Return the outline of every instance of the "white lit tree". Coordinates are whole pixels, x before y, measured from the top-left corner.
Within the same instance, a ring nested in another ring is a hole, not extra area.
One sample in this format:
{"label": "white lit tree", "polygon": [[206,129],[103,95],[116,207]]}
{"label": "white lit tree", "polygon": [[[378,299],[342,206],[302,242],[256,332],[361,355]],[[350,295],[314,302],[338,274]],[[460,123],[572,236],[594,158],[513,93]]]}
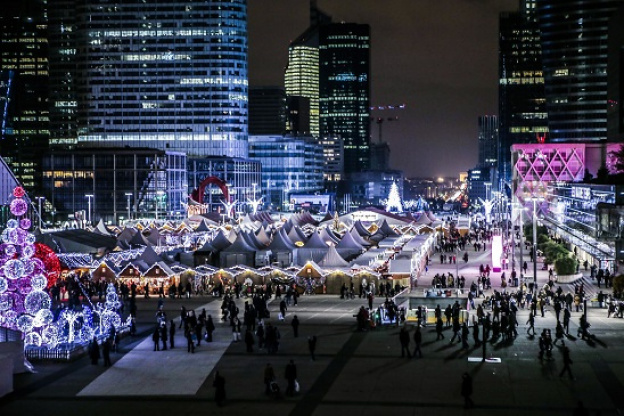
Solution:
{"label": "white lit tree", "polygon": [[388,212],[399,212],[399,213],[403,212],[403,208],[401,203],[401,199],[399,195],[398,187],[394,181],[391,186],[387,201],[386,202],[386,206],[385,210]]}

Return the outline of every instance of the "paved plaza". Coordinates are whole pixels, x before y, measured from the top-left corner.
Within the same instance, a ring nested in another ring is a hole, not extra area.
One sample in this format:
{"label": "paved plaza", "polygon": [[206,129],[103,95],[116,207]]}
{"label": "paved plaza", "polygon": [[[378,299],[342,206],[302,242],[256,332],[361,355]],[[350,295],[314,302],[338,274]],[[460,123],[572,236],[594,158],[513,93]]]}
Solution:
{"label": "paved plaza", "polygon": [[[460,343],[449,344],[450,330],[445,330],[445,340],[437,341],[433,327],[423,328],[423,359],[402,359],[397,326],[386,326],[367,332],[355,332],[355,311],[367,303],[365,299],[342,300],[336,295],[302,296],[298,305],[289,307],[285,322],[277,322],[278,302],[270,302],[271,323],[279,327],[281,338],[278,354],[268,355],[265,350],[247,353],[243,342],[233,343],[230,326],[219,321],[220,299],[208,297],[164,301],[168,319],[178,319],[181,304],[199,311],[203,308],[216,319],[215,343],[198,346],[195,354],[187,353],[182,330],[178,330],[175,350],[154,352],[151,338],[157,299],[138,299],[138,336],[123,338],[118,352],[112,354],[113,367],[91,366],[87,356],[71,363],[35,363],[37,373],[18,375],[15,379],[15,392],[0,400],[0,415],[196,415],[200,414],[257,415],[376,415],[392,413],[407,415],[439,415],[462,414],[485,415],[571,415],[580,399],[593,415],[620,415],[624,410],[624,319],[608,318],[606,309],[590,308],[587,315],[597,340],[589,342],[575,338],[580,313],[573,312],[567,344],[571,351],[573,380],[558,377],[562,367],[562,353],[555,347],[552,360],[538,360],[538,340],[526,334],[527,309],[518,311],[519,335],[515,340],[487,345],[487,356],[501,359],[500,363],[469,362],[468,357],[481,357],[481,349],[472,349],[462,351]],[[291,358],[296,364],[301,391],[293,397],[272,398],[264,395],[263,370],[267,363],[273,364],[282,392],[287,388],[283,370]],[[470,262],[460,265],[460,274],[466,276],[468,286],[477,273],[479,263],[487,263],[489,252],[475,253],[469,250]],[[455,265],[441,264],[435,254],[427,276],[423,276],[413,294],[421,295],[435,273],[454,273]],[[474,409],[464,409],[460,393],[461,377],[464,372],[470,373],[474,381]],[[216,407],[212,382],[215,368],[226,378],[227,401],[223,408]],[[554,312],[547,310],[545,318],[536,318],[536,331],[555,328]],[[318,337],[316,361],[309,358],[307,339],[311,334]],[[295,313],[301,322],[299,338],[294,338],[290,322]],[[546,281],[548,273],[540,271],[537,277],[541,285]],[[456,299],[440,298],[442,308]],[[500,279],[496,273],[491,280],[499,290]],[[590,293],[596,293],[597,288],[588,287]],[[238,307],[242,310],[244,299],[240,299]],[[465,306],[466,297],[459,297]]]}

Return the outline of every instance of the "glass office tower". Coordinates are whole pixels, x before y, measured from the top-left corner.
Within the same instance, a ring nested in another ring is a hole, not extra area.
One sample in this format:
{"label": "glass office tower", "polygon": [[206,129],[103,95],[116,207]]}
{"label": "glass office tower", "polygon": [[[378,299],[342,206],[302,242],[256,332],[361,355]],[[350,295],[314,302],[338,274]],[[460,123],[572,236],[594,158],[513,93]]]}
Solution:
{"label": "glass office tower", "polygon": [[611,15],[622,4],[622,0],[542,0],[537,3],[541,39],[550,142],[604,140],[607,134],[607,68],[608,26]]}
{"label": "glass office tower", "polygon": [[41,194],[41,155],[47,151],[49,138],[48,86],[49,78],[46,4],[45,0],[23,0],[4,4],[0,9],[0,123],[1,127],[0,142],[0,153],[19,181],[31,193],[31,197]]}
{"label": "glass office tower", "polygon": [[500,15],[499,24],[499,138],[500,142],[498,166],[500,180],[509,182],[512,176],[511,155],[511,145],[518,143],[535,143],[539,137],[547,136],[548,128],[541,54],[540,34],[536,13],[536,0],[520,0],[520,11],[512,13],[505,12]]}
{"label": "glass office tower", "polygon": [[365,24],[345,23],[334,23],[320,26],[319,33],[319,41],[320,131],[321,137],[341,137],[344,144],[344,173],[350,173],[364,171],[370,169],[370,140],[369,136],[370,126],[370,26]]}
{"label": "glass office tower", "polygon": [[162,150],[183,152],[190,156],[208,156],[247,157],[248,92],[247,63],[247,0],[208,1],[198,2],[161,0],[112,2],[86,0],[75,2],[77,51],[76,60],[80,81],[76,87],[77,107],[77,143],[95,146],[117,146],[148,147]]}

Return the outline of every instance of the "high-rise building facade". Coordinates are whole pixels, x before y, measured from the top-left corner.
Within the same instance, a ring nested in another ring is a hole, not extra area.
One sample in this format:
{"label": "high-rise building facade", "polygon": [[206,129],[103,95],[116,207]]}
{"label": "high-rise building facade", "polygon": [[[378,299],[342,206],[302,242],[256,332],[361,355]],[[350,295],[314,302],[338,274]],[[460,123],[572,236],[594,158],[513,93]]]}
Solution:
{"label": "high-rise building facade", "polygon": [[607,137],[609,141],[615,141],[620,142],[624,141],[624,4],[619,7],[617,12],[612,15],[609,26],[608,67],[608,110],[607,114],[608,122],[608,126]]}
{"label": "high-rise building facade", "polygon": [[0,10],[0,79],[2,94],[0,121],[1,128],[0,141],[0,153],[19,181],[29,192],[40,195],[41,189],[41,156],[48,150],[49,134],[48,88],[49,81],[46,0],[24,0],[3,4]]}
{"label": "high-rise building facade", "polygon": [[[76,86],[77,124],[77,142],[84,145],[148,147],[158,149],[183,152],[190,156],[215,155],[233,157],[247,157],[248,93],[247,62],[247,0],[211,0],[206,2],[129,0],[122,2],[85,1],[74,1],[75,26],[71,26],[77,43],[75,59],[79,81]],[[52,34],[64,33],[62,28]],[[67,0],[60,0],[66,8]]]}
{"label": "high-rise building facade", "polygon": [[308,107],[307,113],[309,114],[309,134],[315,137],[319,137],[319,56],[318,33],[318,26],[312,26],[290,44],[288,54],[288,64],[285,70],[285,86],[287,97],[302,98],[306,101],[299,99],[295,101],[299,104],[303,102],[307,103]]}
{"label": "high-rise building facade", "polygon": [[618,6],[622,4],[622,0],[539,0],[537,6],[541,40],[549,130],[549,140],[555,142],[605,140],[607,132],[607,67],[608,25],[611,16]]}
{"label": "high-rise building facade", "polygon": [[512,177],[511,154],[511,145],[518,143],[535,143],[538,138],[547,136],[548,128],[541,54],[540,35],[536,12],[536,0],[520,0],[520,11],[512,13],[505,12],[500,15],[499,24],[499,151],[498,161],[499,178],[507,183]]}
{"label": "high-rise building facade", "polygon": [[50,71],[49,106],[50,112],[50,145],[63,148],[75,146],[77,140],[77,133],[78,129],[77,120],[78,105],[77,88],[79,82],[77,68],[78,33],[77,28],[76,0],[47,0],[50,6],[48,11],[49,23],[48,35],[49,43]]}
{"label": "high-rise building facade", "polygon": [[370,28],[367,24],[343,23],[333,23],[319,26],[319,71],[320,133],[321,137],[339,137],[343,140],[344,156],[344,173],[351,173],[370,170]]}
{"label": "high-rise building facade", "polygon": [[478,117],[478,147],[479,151],[478,160],[478,166],[483,167],[497,167],[498,165],[499,128],[498,121],[498,117],[493,115],[487,115]]}
{"label": "high-rise building facade", "polygon": [[249,135],[279,135],[285,132],[287,125],[287,117],[286,96],[285,91],[282,87],[268,86],[261,87],[249,87]]}

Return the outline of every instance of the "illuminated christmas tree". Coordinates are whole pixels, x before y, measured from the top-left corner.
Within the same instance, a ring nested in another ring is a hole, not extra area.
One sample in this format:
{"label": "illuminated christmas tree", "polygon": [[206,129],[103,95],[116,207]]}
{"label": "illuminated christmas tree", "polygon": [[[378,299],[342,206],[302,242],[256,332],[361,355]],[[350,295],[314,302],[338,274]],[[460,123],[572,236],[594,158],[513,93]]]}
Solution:
{"label": "illuminated christmas tree", "polygon": [[394,181],[391,186],[390,190],[386,204],[385,210],[388,212],[397,212],[402,213],[403,209],[400,196],[399,197],[398,187]]}
{"label": "illuminated christmas tree", "polygon": [[31,226],[31,221],[23,216],[28,212],[28,202],[24,199],[25,193],[21,187],[16,187],[13,192],[14,199],[10,202],[10,211],[16,218],[8,220],[5,228],[0,235],[0,325],[23,332],[25,346],[55,346],[58,341],[58,330],[53,325],[53,315],[50,309],[52,302],[47,290],[54,282],[58,271],[49,274],[46,263],[50,263],[48,248],[35,242],[35,236],[28,231]]}

